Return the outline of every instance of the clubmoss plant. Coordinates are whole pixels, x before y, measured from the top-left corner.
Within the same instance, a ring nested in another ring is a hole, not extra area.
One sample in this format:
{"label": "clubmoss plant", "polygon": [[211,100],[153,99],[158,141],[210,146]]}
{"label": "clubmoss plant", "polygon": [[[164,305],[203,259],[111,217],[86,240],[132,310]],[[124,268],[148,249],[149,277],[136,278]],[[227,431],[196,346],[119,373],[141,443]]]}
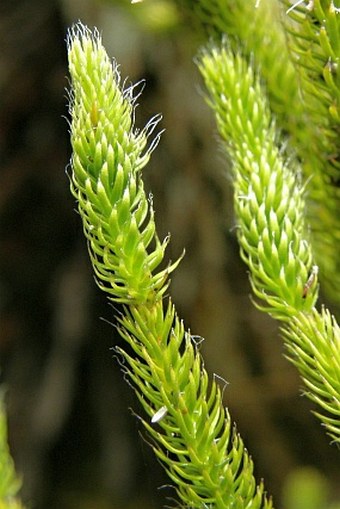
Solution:
{"label": "clubmoss plant", "polygon": [[298,155],[305,179],[309,181],[307,197],[308,205],[305,213],[312,231],[314,257],[320,269],[320,279],[323,283],[323,290],[338,306],[340,281],[339,258],[339,233],[340,229],[338,209],[339,197],[339,162],[338,153],[339,121],[339,61],[340,3],[336,0],[264,0],[245,2],[241,0],[202,0],[198,2],[184,0],[188,12],[194,12],[195,21],[199,20],[205,32],[213,36],[218,46],[223,37],[228,36],[228,45],[233,49],[241,50],[244,57],[251,58],[261,75],[270,107],[280,128],[289,135],[290,145]]}
{"label": "clubmoss plant", "polygon": [[[203,52],[199,65],[209,93],[209,103],[215,112],[218,128],[233,164],[234,200],[241,254],[250,269],[252,287],[257,298],[266,302],[268,312],[284,322],[283,331],[289,357],[298,368],[307,387],[307,395],[321,407],[320,417],[333,439],[339,442],[340,414],[340,345],[339,328],[335,318],[323,307],[320,314],[315,308],[319,277],[328,296],[339,303],[338,241],[340,232],[339,219],[338,152],[339,114],[339,59],[340,9],[332,0],[303,2],[280,1],[274,4],[281,7],[281,19],[288,44],[282,45],[281,35],[274,35],[277,25],[265,23],[264,31],[270,33],[270,38],[257,38],[259,11],[268,20],[269,2],[262,0],[253,5],[253,17],[249,12],[249,5],[236,1],[237,9],[243,9],[243,18],[228,17],[212,50]],[[267,62],[273,62],[273,56],[286,67],[289,84],[279,71],[280,62],[268,67]],[[206,11],[222,6],[220,1],[201,0]],[[283,137],[275,126],[280,126],[288,136],[296,155],[286,143],[279,142]],[[232,34],[231,44],[223,42],[223,31]],[[216,32],[216,15],[208,25]],[[227,2],[226,11],[232,10],[235,2]],[[234,36],[241,38],[241,44],[235,45]],[[278,90],[285,91],[278,102]],[[201,17],[205,27],[207,18]],[[282,111],[290,112],[288,117]]]}
{"label": "clubmoss plant", "polygon": [[218,128],[222,138],[226,141],[233,163],[233,177],[235,193],[235,212],[238,222],[238,237],[241,248],[241,255],[251,270],[251,282],[255,295],[266,304],[262,307],[279,319],[288,319],[297,310],[310,310],[316,300],[317,278],[313,281],[308,292],[304,292],[304,286],[312,270],[312,257],[311,248],[305,237],[303,188],[299,184],[297,175],[290,169],[280,153],[275,129],[267,102],[254,71],[241,56],[226,48],[203,52],[199,67],[211,96],[209,103],[215,111]]}
{"label": "clubmoss plant", "polygon": [[[338,67],[338,9],[333,2],[278,2],[270,15],[267,2],[233,2],[234,18],[219,0],[201,0],[195,7],[205,26],[214,36],[210,46],[201,52],[197,62],[208,92],[208,102],[215,113],[218,130],[231,160],[237,233],[242,257],[249,268],[255,305],[280,321],[288,356],[298,369],[305,383],[307,395],[320,407],[317,414],[334,442],[340,442],[340,336],[337,321],[325,307],[318,311],[319,269],[327,285],[335,265],[333,248],[340,233],[336,213],[337,197]],[[164,268],[165,250],[170,238],[160,241],[156,232],[152,199],[145,194],[141,173],[159,140],[159,133],[149,142],[160,117],[154,117],[142,131],[134,127],[134,107],[138,88],[122,86],[116,63],[110,62],[97,31],[91,31],[79,23],[69,31],[68,52],[72,87],[70,94],[72,157],[71,189],[77,200],[91,259],[99,285],[112,300],[123,304],[123,313],[117,317],[120,333],[132,349],[133,355],[119,348],[127,374],[147,415],[141,419],[153,441],[155,452],[164,465],[182,502],[190,507],[271,507],[261,484],[256,487],[252,463],[222,401],[221,389],[205,370],[195,342],[178,317],[171,299],[165,298],[171,272],[177,267],[180,259]],[[279,20],[280,4],[282,16],[290,17],[285,23],[290,42],[287,46]],[[264,15],[269,33],[265,36],[258,19]],[[309,153],[307,149],[321,132],[323,138]],[[322,263],[322,237],[328,251]],[[282,141],[282,131],[290,138],[291,147]],[[282,93],[285,83],[288,93]]]}
{"label": "clubmoss plant", "polygon": [[[207,100],[215,115],[218,130],[232,166],[231,174],[234,190],[234,206],[241,256],[248,268],[256,306],[280,321],[288,357],[298,369],[304,382],[307,396],[318,405],[317,415],[334,441],[340,443],[340,329],[336,319],[325,307],[317,308],[319,278],[327,295],[338,305],[340,282],[339,247],[340,237],[339,200],[340,4],[334,0],[295,1],[291,0],[182,0],[181,6],[193,12],[211,38],[210,45],[200,52],[197,62],[207,90]],[[123,360],[122,367],[129,378],[144,411],[141,420],[150,437],[154,451],[164,466],[182,504],[190,508],[249,509],[271,509],[272,503],[264,491],[263,483],[256,484],[252,461],[222,401],[222,389],[206,371],[195,339],[185,327],[167,293],[171,274],[181,260],[166,264],[166,249],[170,237],[160,240],[157,234],[152,199],[145,192],[141,173],[160,139],[158,128],[160,117],[156,115],[141,131],[134,126],[134,109],[140,85],[127,87],[121,79],[116,62],[108,57],[98,32],[78,23],[68,33],[67,44],[71,82],[69,109],[72,150],[71,173],[71,190],[77,202],[97,283],[110,299],[123,305],[117,319],[119,332],[129,347],[117,349]],[[6,421],[0,399],[0,509],[16,509],[22,507],[16,496],[20,485],[8,452]]]}
{"label": "clubmoss plant", "polygon": [[299,370],[307,387],[307,395],[321,407],[319,415],[328,432],[336,442],[340,441],[340,340],[339,327],[334,317],[324,308],[319,314],[315,307],[318,291],[318,266],[314,264],[311,245],[306,234],[304,188],[299,182],[300,172],[292,161],[285,160],[283,150],[278,144],[278,139],[265,95],[252,65],[228,47],[223,47],[203,52],[199,62],[199,67],[210,95],[208,101],[215,112],[218,129],[231,157],[233,166],[234,202],[238,236],[242,257],[250,269],[250,281],[257,300],[256,305],[284,323],[283,330],[289,356]]}
{"label": "clubmoss plant", "polygon": [[155,453],[162,461],[173,483],[181,501],[191,507],[243,508],[247,507],[270,508],[272,503],[265,496],[262,484],[256,486],[253,474],[253,465],[240,437],[232,425],[230,417],[222,402],[221,389],[213,379],[209,379],[192,336],[178,317],[170,299],[166,303],[163,296],[168,285],[168,276],[178,263],[171,264],[164,269],[157,269],[163,260],[168,239],[161,243],[156,235],[152,202],[145,194],[140,170],[145,166],[158,139],[148,142],[148,136],[154,129],[158,119],[154,119],[140,132],[133,125],[135,95],[133,87],[125,89],[120,87],[120,79],[115,62],[111,62],[104,49],[98,31],[91,32],[80,23],[70,30],[68,38],[68,55],[72,87],[70,97],[72,156],[71,189],[77,201],[99,286],[114,300],[124,303],[124,313],[118,318],[121,336],[130,344],[134,353],[133,357],[122,349],[118,349],[125,361],[125,369],[133,384],[146,414],[141,420],[153,439]]}
{"label": "clubmoss plant", "polygon": [[253,474],[253,465],[222,401],[221,388],[213,378],[209,378],[194,340],[177,315],[171,300],[164,300],[169,274],[179,261],[159,270],[168,240],[161,243],[156,235],[152,202],[145,194],[140,170],[145,166],[158,139],[158,135],[149,143],[148,136],[155,127],[157,120],[153,120],[140,132],[134,126],[134,87],[122,88],[116,63],[109,60],[97,31],[91,31],[79,23],[68,32],[68,54],[72,88],[70,98],[72,157],[71,189],[77,200],[92,261],[99,285],[114,300],[124,304],[124,313],[118,317],[120,333],[133,349],[134,357],[121,348],[120,353],[125,360],[124,366],[145,412],[142,422],[152,438],[155,452],[165,467],[181,501],[189,507],[244,508],[271,508],[271,503],[265,495],[262,483],[257,486]]}

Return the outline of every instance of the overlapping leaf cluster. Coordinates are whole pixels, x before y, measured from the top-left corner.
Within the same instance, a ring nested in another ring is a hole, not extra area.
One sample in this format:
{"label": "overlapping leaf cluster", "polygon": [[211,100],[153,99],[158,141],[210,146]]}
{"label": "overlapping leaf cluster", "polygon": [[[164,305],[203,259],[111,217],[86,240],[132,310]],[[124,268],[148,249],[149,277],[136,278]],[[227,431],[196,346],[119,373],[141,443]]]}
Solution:
{"label": "overlapping leaf cluster", "polygon": [[161,243],[156,236],[152,205],[146,198],[140,171],[149,158],[151,149],[147,147],[150,126],[138,133],[133,124],[134,110],[133,88],[122,91],[115,63],[111,64],[97,32],[92,32],[78,23],[68,34],[68,53],[72,87],[70,104],[71,122],[71,138],[73,147],[71,185],[82,219],[92,262],[100,286],[111,298],[124,304],[124,312],[118,317],[120,333],[130,346],[135,355],[119,350],[125,361],[123,366],[148,417],[141,420],[153,439],[155,452],[163,463],[182,502],[193,508],[271,508],[271,503],[265,496],[262,484],[256,485],[253,474],[253,465],[240,437],[232,427],[229,415],[222,403],[221,390],[214,380],[209,380],[194,340],[177,316],[173,304],[163,300],[168,275],[176,264],[155,272],[164,257],[166,242]]}
{"label": "overlapping leaf cluster", "polygon": [[252,67],[242,57],[226,47],[203,53],[199,66],[210,94],[209,102],[216,114],[216,119],[219,131],[226,143],[233,162],[233,180],[235,192],[235,210],[238,227],[237,231],[242,255],[251,270],[250,275],[252,286],[256,296],[265,302],[264,307],[276,318],[287,319],[298,310],[311,310],[316,298],[316,279],[308,292],[304,295],[304,287],[312,269],[312,256],[310,244],[307,242],[304,221],[304,209],[303,190],[298,178],[288,167],[277,144],[277,136],[266,99]]}
{"label": "overlapping leaf cluster", "polygon": [[291,321],[288,327],[283,328],[283,332],[289,357],[299,370],[306,387],[309,398],[316,404],[318,410],[314,412],[324,424],[329,435],[338,443],[340,442],[340,329],[336,320],[327,309],[323,308],[320,313],[314,308],[311,313],[298,313]]}
{"label": "overlapping leaf cluster", "polygon": [[89,244],[89,251],[100,287],[111,295],[112,300],[126,303],[151,302],[163,295],[167,288],[166,279],[178,262],[154,274],[155,269],[162,263],[168,238],[160,242],[156,233],[151,199],[146,196],[140,174],[158,140],[158,135],[148,147],[148,137],[157,125],[159,117],[153,118],[142,131],[137,131],[133,125],[134,91],[133,86],[122,91],[119,87],[119,76],[116,64],[112,65],[102,45],[98,43],[99,35],[93,37],[84,29],[82,36],[79,24],[75,33],[70,32],[68,41],[71,59],[69,65],[72,82],[70,106],[72,117],[71,129],[72,133],[71,139],[73,151],[71,189],[78,201],[83,220],[84,232]]}
{"label": "overlapping leaf cluster", "polygon": [[335,320],[324,310],[320,314],[314,307],[318,294],[317,266],[313,265],[312,248],[306,233],[305,216],[304,190],[299,181],[299,170],[292,160],[285,160],[283,149],[278,146],[278,139],[266,97],[252,64],[248,62],[238,53],[223,45],[202,53],[199,66],[209,93],[209,102],[215,113],[218,128],[233,162],[234,207],[238,227],[237,232],[243,258],[249,267],[252,287],[257,298],[264,301],[264,305],[257,305],[285,323],[283,329],[289,356],[298,368],[307,388],[308,396],[320,406],[319,416],[335,441],[340,441],[340,347],[339,328]]}

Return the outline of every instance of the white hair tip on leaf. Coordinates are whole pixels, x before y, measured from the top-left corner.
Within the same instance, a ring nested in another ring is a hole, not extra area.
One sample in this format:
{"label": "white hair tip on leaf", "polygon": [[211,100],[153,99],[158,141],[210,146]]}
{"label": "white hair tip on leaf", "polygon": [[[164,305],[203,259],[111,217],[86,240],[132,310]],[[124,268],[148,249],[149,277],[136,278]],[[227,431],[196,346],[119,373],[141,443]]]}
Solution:
{"label": "white hair tip on leaf", "polygon": [[[290,6],[286,12],[286,14],[288,14],[294,10],[297,7],[303,3],[304,3],[304,0],[298,0],[298,1],[294,3],[294,4]],[[310,11],[312,11],[314,7],[314,0],[310,0],[308,4],[307,6],[306,4],[306,9]]]}

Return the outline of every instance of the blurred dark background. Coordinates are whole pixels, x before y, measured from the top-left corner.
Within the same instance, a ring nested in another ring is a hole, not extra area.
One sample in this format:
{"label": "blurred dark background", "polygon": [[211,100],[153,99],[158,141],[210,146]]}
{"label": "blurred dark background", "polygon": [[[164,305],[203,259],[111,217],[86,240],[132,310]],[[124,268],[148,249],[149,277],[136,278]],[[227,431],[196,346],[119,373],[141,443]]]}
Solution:
{"label": "blurred dark background", "polygon": [[79,19],[102,32],[107,51],[119,61],[122,75],[134,82],[146,78],[146,86],[137,111],[137,123],[141,128],[154,113],[163,113],[162,128],[166,129],[144,176],[147,188],[153,192],[157,223],[161,237],[171,232],[170,259],[178,256],[185,246],[187,255],[174,276],[171,291],[179,312],[192,332],[206,338],[202,348],[207,369],[229,381],[223,396],[254,460],[257,479],[264,478],[266,488],[274,497],[276,508],[283,507],[282,487],[290,474],[304,466],[319,470],[330,487],[330,498],[340,497],[339,453],[311,413],[311,404],[301,396],[301,385],[296,371],[285,359],[276,323],[253,308],[246,269],[240,260],[233,227],[231,189],[226,175],[227,163],[219,146],[211,113],[204,103],[201,83],[193,59],[201,40],[198,32],[170,0],[150,0],[132,6],[129,1],[96,2],[92,0],[3,0],[0,4],[0,346],[1,381],[6,385],[11,449],[23,482],[22,498],[31,509],[116,509],[136,509],[164,507],[175,494],[167,485],[168,481],[141,434],[140,424],[130,409],[139,412],[139,406],[124,378],[110,348],[122,342],[112,325],[115,312],[95,285],[78,216],[65,171],[70,155],[66,101],[67,71],[65,40],[67,27]]}

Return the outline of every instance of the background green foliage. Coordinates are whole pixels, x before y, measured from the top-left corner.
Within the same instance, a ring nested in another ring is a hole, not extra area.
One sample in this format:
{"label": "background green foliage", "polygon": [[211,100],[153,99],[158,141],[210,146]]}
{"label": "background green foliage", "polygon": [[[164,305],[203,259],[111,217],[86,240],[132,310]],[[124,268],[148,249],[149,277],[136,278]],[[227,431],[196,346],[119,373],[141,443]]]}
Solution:
{"label": "background green foliage", "polygon": [[21,484],[16,475],[13,461],[10,455],[8,444],[7,421],[3,398],[3,394],[0,394],[0,509],[20,509],[22,506],[17,497],[18,492]]}

